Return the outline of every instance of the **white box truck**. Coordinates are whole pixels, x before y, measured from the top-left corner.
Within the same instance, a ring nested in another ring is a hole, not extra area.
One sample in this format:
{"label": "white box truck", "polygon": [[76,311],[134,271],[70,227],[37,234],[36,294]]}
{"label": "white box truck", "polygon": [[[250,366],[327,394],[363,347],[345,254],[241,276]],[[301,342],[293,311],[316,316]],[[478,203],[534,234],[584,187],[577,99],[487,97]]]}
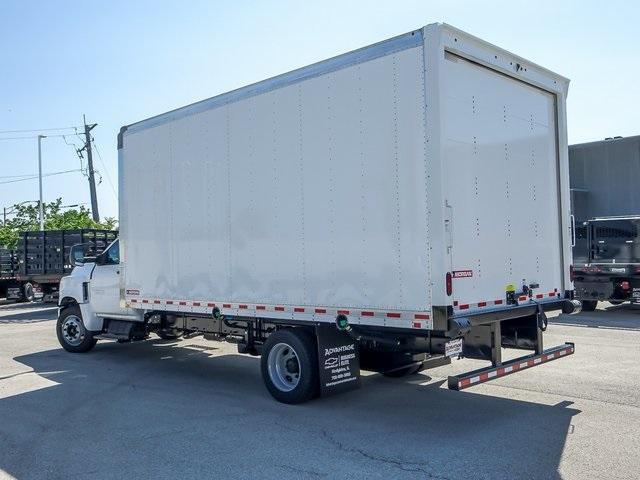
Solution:
{"label": "white box truck", "polygon": [[[492,362],[487,368],[448,378],[450,388],[460,389],[574,353],[570,342],[544,351],[542,338],[548,310],[576,311],[570,276],[572,231],[570,223],[565,101],[569,80],[448,25],[433,25],[124,127],[119,134],[120,239],[96,259],[82,259],[82,245],[71,252],[77,267],[62,283],[58,336],[63,347],[71,351],[89,351],[98,339],[142,340],[154,332],[165,338],[193,335],[236,341],[240,352],[261,355],[262,372],[267,389],[279,401],[293,403],[358,386],[360,367],[398,377],[463,356]],[[503,362],[502,348],[531,350],[526,356]]]}

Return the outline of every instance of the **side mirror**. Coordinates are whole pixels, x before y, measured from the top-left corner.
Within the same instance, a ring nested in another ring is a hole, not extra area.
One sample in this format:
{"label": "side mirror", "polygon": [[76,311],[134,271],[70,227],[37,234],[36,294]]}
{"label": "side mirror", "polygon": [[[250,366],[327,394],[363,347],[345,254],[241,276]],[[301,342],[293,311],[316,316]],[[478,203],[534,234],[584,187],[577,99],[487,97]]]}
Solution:
{"label": "side mirror", "polygon": [[69,261],[72,266],[80,266],[84,265],[84,246],[81,244],[76,244],[71,247],[69,255]]}
{"label": "side mirror", "polygon": [[83,266],[85,262],[85,256],[87,249],[91,244],[77,244],[73,245],[70,249],[69,256],[69,261],[72,266]]}

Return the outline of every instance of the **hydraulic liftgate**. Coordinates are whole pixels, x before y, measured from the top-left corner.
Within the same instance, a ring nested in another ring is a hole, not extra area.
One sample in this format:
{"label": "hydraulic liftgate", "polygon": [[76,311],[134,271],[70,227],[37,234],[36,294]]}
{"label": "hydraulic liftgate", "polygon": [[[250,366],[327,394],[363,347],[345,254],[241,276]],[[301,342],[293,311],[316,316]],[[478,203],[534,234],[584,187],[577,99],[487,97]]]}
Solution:
{"label": "hydraulic liftgate", "polygon": [[[570,342],[544,350],[543,343],[543,332],[546,328],[548,322],[544,310],[552,308],[552,303],[523,305],[517,308],[526,317],[504,320],[499,317],[505,312],[486,313],[459,319],[458,323],[467,323],[470,328],[463,356],[470,358],[488,360],[492,362],[491,366],[448,377],[448,388],[456,390],[460,390],[567,356],[575,353],[575,345]],[[533,350],[534,353],[504,362],[502,360],[502,348],[509,348]],[[490,319],[491,323],[482,323]]]}

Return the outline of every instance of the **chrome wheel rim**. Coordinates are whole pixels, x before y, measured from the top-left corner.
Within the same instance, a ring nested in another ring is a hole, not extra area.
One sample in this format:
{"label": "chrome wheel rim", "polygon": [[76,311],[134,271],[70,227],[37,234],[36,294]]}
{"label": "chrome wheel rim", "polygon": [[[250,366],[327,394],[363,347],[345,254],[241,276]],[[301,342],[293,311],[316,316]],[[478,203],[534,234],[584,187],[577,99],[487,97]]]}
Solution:
{"label": "chrome wheel rim", "polygon": [[72,346],[77,346],[82,343],[85,337],[85,329],[80,318],[75,315],[70,315],[66,317],[61,327],[62,335],[66,343]]}
{"label": "chrome wheel rim", "polygon": [[283,343],[277,343],[270,351],[268,357],[268,370],[271,381],[279,391],[288,392],[296,388],[300,379],[300,364],[297,353],[290,345]]}

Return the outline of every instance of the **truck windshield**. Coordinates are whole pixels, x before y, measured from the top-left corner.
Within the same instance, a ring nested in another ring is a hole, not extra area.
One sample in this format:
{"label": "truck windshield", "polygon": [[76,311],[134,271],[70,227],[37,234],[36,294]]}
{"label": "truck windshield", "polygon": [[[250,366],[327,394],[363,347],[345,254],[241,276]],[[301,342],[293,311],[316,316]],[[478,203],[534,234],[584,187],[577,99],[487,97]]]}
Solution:
{"label": "truck windshield", "polygon": [[591,226],[591,249],[592,261],[595,263],[640,263],[640,242],[639,233],[640,219],[622,219],[620,220],[594,221],[590,222]]}

